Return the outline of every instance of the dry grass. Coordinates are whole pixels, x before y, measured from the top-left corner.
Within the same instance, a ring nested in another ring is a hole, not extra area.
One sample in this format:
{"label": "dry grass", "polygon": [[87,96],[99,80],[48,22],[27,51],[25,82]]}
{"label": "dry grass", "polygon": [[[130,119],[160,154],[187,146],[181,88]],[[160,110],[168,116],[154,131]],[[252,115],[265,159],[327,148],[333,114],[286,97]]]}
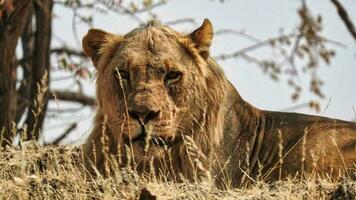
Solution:
{"label": "dry grass", "polygon": [[124,169],[118,170],[115,176],[106,179],[99,177],[95,178],[89,177],[84,175],[82,166],[80,161],[81,155],[81,150],[73,147],[38,147],[31,143],[26,145],[25,149],[8,149],[0,151],[0,198],[3,199],[331,199],[356,199],[356,182],[348,179],[338,182],[332,182],[324,180],[290,180],[282,181],[271,184],[261,183],[257,183],[247,188],[222,190],[208,184],[196,183],[174,183],[144,178],[139,176],[134,172],[128,169]]}

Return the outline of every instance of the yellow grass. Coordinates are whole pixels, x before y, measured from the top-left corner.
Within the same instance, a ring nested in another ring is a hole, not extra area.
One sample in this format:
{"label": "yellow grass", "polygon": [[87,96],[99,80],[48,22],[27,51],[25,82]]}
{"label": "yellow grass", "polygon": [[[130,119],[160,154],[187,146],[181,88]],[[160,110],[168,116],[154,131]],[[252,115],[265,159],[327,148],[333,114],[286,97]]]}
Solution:
{"label": "yellow grass", "polygon": [[149,196],[153,199],[262,199],[356,199],[356,182],[349,179],[345,179],[335,183],[325,179],[295,180],[291,179],[268,184],[261,182],[257,182],[246,188],[239,188],[224,190],[219,189],[209,184],[205,184],[197,182],[175,183],[149,178],[140,177],[135,172],[128,169],[118,169],[116,175],[110,178],[105,179],[101,177],[94,178],[89,176],[85,176],[81,163],[81,149],[73,147],[60,147],[56,146],[38,147],[33,143],[24,145],[25,149],[18,149],[10,148],[0,151],[0,199],[137,199]]}

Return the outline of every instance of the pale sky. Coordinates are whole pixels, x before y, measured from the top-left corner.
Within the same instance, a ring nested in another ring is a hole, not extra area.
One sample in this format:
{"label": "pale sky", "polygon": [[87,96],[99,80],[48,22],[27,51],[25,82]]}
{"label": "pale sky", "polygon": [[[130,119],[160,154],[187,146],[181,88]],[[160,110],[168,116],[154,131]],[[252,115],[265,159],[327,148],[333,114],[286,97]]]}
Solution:
{"label": "pale sky", "polygon": [[[299,0],[271,0],[267,1],[255,0],[227,0],[224,4],[217,0],[213,1],[207,0],[171,0],[165,5],[153,10],[162,22],[172,21],[181,18],[195,18],[197,25],[187,23],[173,26],[174,29],[184,32],[190,32],[199,26],[205,18],[209,18],[213,24],[215,30],[228,29],[243,30],[252,35],[263,40],[278,35],[279,28],[283,27],[286,33],[292,30],[298,26],[298,17],[296,11],[300,4]],[[356,114],[353,110],[356,105],[356,43],[346,29],[330,1],[320,0],[306,1],[313,13],[323,15],[324,26],[323,35],[334,40],[346,45],[346,47],[330,46],[336,50],[336,55],[330,66],[320,65],[320,76],[326,82],[322,89],[326,97],[321,102],[323,113],[318,113],[308,108],[296,110],[298,112],[319,115],[347,120],[354,119]],[[269,110],[280,110],[301,103],[308,102],[311,98],[316,99],[307,91],[303,92],[301,98],[297,103],[293,103],[290,98],[292,90],[283,79],[278,82],[272,81],[258,66],[246,62],[242,59],[232,59],[218,62],[224,70],[228,78],[235,86],[243,98],[258,108]],[[73,132],[71,138],[76,138],[86,134],[90,129],[95,111],[87,109],[82,112],[69,115],[63,119],[57,120],[47,120],[44,129],[46,139],[63,132],[67,123],[73,121],[78,117],[81,121],[77,130]],[[55,6],[53,11],[56,15],[53,26],[56,35],[65,41],[68,46],[80,49],[82,45],[77,43],[73,36],[72,25],[72,12],[60,6]],[[124,34],[136,27],[138,23],[129,17],[115,14],[95,16],[94,27],[103,29],[110,32]],[[227,53],[235,51],[251,45],[251,41],[235,35],[221,35],[215,37],[211,48],[211,56],[217,55],[223,52]],[[356,22],[356,6],[356,2],[352,0],[342,0],[341,2],[348,11],[351,19]],[[94,86],[95,80],[84,81],[84,93],[91,95],[95,94]],[[89,27],[85,26],[78,26],[79,41],[87,31]],[[260,50],[252,53],[261,57],[271,56],[271,52]],[[73,83],[65,82],[60,82],[56,88],[68,88]],[[66,104],[54,105],[50,107],[62,109],[66,108]],[[302,77],[300,82],[304,85],[308,86],[308,79]],[[58,40],[54,38],[52,46],[58,45]],[[143,14],[139,16],[148,20],[147,15]],[[306,91],[309,87],[304,87]]]}

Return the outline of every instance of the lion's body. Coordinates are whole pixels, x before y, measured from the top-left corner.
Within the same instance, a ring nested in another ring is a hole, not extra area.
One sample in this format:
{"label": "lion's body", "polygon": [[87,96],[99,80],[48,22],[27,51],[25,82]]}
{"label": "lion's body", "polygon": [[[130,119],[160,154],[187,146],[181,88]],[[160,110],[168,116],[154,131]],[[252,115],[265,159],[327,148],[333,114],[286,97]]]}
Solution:
{"label": "lion's body", "polygon": [[[226,147],[221,155],[231,155],[236,158],[230,160],[243,162],[240,169],[236,167],[236,162],[230,163],[226,166],[226,174],[235,174],[230,177],[240,177],[236,179],[220,180],[227,184],[236,185],[240,183],[245,173],[241,171],[247,172],[251,178],[269,181],[273,181],[288,177],[301,177],[301,174],[307,176],[337,178],[343,175],[355,176],[356,168],[356,123],[316,116],[294,113],[265,111],[257,109],[244,102],[232,86],[230,86],[231,93],[230,97],[235,100],[225,121],[226,121],[224,134],[225,138],[222,146]],[[227,156],[222,162],[229,159]],[[247,156],[248,164],[245,163]]]}
{"label": "lion's body", "polygon": [[83,46],[87,55],[91,57],[98,71],[97,85],[98,109],[93,130],[84,148],[87,166],[95,165],[101,172],[108,175],[114,167],[112,161],[118,161],[120,166],[130,166],[143,173],[153,172],[157,175],[164,175],[174,180],[182,179],[180,175],[188,179],[212,176],[219,185],[238,185],[246,179],[261,179],[269,181],[305,173],[317,175],[337,176],[341,173],[351,173],[355,169],[356,153],[356,127],[355,123],[302,114],[262,111],[245,102],[226,78],[221,69],[207,54],[212,38],[212,25],[206,20],[203,26],[189,35],[184,35],[169,28],[154,23],[135,30],[124,36],[117,36],[98,30],[91,30],[83,40]]}

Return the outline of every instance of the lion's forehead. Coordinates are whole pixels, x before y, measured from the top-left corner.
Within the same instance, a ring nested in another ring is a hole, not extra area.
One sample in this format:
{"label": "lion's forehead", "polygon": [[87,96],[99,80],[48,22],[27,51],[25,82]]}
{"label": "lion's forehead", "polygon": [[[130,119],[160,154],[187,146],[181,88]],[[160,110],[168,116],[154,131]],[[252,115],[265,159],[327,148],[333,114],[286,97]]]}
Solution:
{"label": "lion's forehead", "polygon": [[139,56],[146,56],[149,54],[156,54],[163,55],[161,54],[170,55],[176,55],[182,53],[182,48],[179,42],[180,35],[164,31],[164,29],[155,27],[146,28],[141,30],[134,33],[130,33],[124,36],[124,38],[120,45],[119,53],[125,55],[130,55],[135,54]]}
{"label": "lion's forehead", "polygon": [[136,57],[138,60],[140,57],[144,58],[148,58],[152,60],[157,60],[157,58],[162,57],[169,58],[169,57],[173,58],[177,58],[183,54],[184,52],[182,47],[178,44],[165,43],[163,44],[157,43],[152,46],[149,45],[147,41],[143,40],[139,40],[135,41],[128,41],[119,47],[118,52],[121,56],[128,57]]}
{"label": "lion's forehead", "polygon": [[139,47],[134,43],[142,43],[142,41],[137,41],[139,42],[132,43],[126,46],[119,50],[117,54],[118,66],[122,68],[126,68],[127,70],[135,68],[136,69],[144,69],[147,67],[153,68],[159,71],[180,70],[184,70],[188,66],[190,62],[192,62],[191,58],[186,55],[181,49],[175,49],[167,47],[166,49],[161,49],[157,50],[157,49],[153,51],[148,48]]}

